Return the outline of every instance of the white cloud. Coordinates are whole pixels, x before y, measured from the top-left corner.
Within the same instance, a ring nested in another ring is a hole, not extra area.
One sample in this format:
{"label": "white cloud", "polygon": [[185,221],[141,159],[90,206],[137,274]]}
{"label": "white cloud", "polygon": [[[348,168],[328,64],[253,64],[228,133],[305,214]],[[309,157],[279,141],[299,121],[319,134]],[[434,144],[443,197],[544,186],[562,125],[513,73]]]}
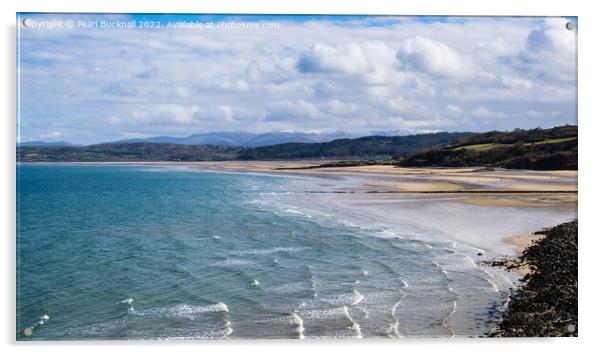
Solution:
{"label": "white cloud", "polygon": [[484,119],[493,118],[502,118],[506,115],[505,114],[501,112],[491,110],[483,106],[481,106],[471,111],[472,115],[478,118],[486,118]]}
{"label": "white cloud", "polygon": [[469,57],[461,54],[444,43],[423,37],[413,37],[415,38],[406,39],[402,44],[401,48],[396,56],[405,68],[418,70],[444,77],[467,77],[475,72],[472,61]]}
{"label": "white cloud", "polygon": [[287,121],[301,119],[314,119],[320,116],[320,112],[315,105],[302,99],[294,101],[284,101],[269,103],[266,108],[268,112],[264,119],[266,121]]}
{"label": "white cloud", "polygon": [[312,87],[313,94],[317,97],[329,97],[335,93],[335,86],[332,84],[328,82],[322,81],[319,82],[314,84]]}
{"label": "white cloud", "polygon": [[362,46],[358,43],[350,43],[342,45],[331,46],[319,43],[313,46],[308,52],[302,54],[299,59],[297,66],[301,72],[307,72],[364,73],[371,70],[371,65],[367,56]]}
{"label": "white cloud", "polygon": [[390,113],[395,114],[404,114],[409,112],[412,108],[410,104],[401,96],[396,97],[387,99],[380,99],[379,101],[388,109]]}
{"label": "white cloud", "polygon": [[118,124],[122,121],[121,120],[118,116],[112,116],[107,118],[106,119],[107,123],[111,124],[113,125]]}
{"label": "white cloud", "polygon": [[197,86],[201,90],[210,90],[229,91],[246,92],[250,89],[248,84],[246,81],[239,79],[233,79],[229,77],[221,77],[210,81],[201,83]]}
{"label": "white cloud", "polygon": [[155,125],[156,124],[168,124],[187,125],[193,123],[195,114],[199,109],[195,106],[191,106],[187,107],[173,104],[160,104],[148,109],[141,109],[132,111],[132,116],[134,123],[138,123]]}
{"label": "white cloud", "polygon": [[534,110],[527,110],[529,111],[521,112],[521,115],[534,118],[542,118],[546,116],[547,115],[543,112],[538,111]]}
{"label": "white cloud", "polygon": [[448,106],[447,104],[446,111],[449,113],[454,115],[461,114],[463,111],[460,107],[452,104],[449,104]]}
{"label": "white cloud", "polygon": [[369,85],[398,84],[404,83],[406,79],[405,75],[397,70],[396,50],[386,43],[382,41],[367,41],[363,42],[353,42],[337,45],[316,44],[308,50],[301,54],[297,63],[297,67],[301,73],[346,74],[352,74],[356,75],[365,83]]}
{"label": "white cloud", "polygon": [[43,134],[39,136],[41,140],[45,140],[54,141],[61,138],[63,135],[61,132],[57,131],[53,131],[46,134]]}
{"label": "white cloud", "polygon": [[559,51],[567,53],[572,55],[575,51],[576,47],[575,48],[576,43],[575,30],[567,30],[566,26],[567,20],[563,18],[546,18],[545,23],[544,34],[554,48]]}
{"label": "white cloud", "polygon": [[234,121],[234,110],[232,107],[223,105],[217,106],[217,108],[222,113],[223,117],[225,120],[230,122]]}
{"label": "white cloud", "polygon": [[355,113],[359,107],[357,105],[349,102],[343,102],[337,99],[332,99],[327,102],[326,107],[326,112],[333,115],[340,116],[348,116]]}
{"label": "white cloud", "polygon": [[238,107],[227,105],[218,105],[214,106],[206,106],[198,107],[193,116],[195,124],[204,125],[208,124],[214,127],[214,129],[218,127],[227,127],[241,118],[245,114],[244,110]]}
{"label": "white cloud", "polygon": [[577,30],[567,30],[566,26],[567,20],[563,18],[548,18],[544,20],[542,25],[530,31],[527,41],[527,46],[524,51],[520,53],[515,64],[517,68],[527,72],[534,77],[542,77],[565,82],[575,82],[576,78],[576,56]]}
{"label": "white cloud", "polygon": [[506,76],[502,76],[501,79],[502,84],[507,87],[511,89],[529,89],[533,88],[533,83],[529,80],[518,77]]}
{"label": "white cloud", "polygon": [[259,65],[256,61],[251,61],[248,66],[246,70],[246,73],[250,80],[254,82],[257,82],[261,80],[263,76],[263,74]]}

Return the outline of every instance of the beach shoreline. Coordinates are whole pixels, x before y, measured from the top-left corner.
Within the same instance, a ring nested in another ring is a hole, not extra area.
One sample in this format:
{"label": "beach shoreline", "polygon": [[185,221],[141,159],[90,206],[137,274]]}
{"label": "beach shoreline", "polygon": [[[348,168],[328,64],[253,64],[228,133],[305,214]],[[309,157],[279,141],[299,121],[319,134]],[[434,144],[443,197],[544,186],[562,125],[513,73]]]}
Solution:
{"label": "beach shoreline", "polygon": [[510,262],[506,265],[510,265],[509,269],[514,272],[520,275],[520,276],[524,276],[531,273],[533,271],[525,264],[518,264],[519,257],[524,253],[524,251],[530,247],[536,242],[546,237],[540,234],[531,233],[531,234],[518,235],[510,236],[504,239],[504,241],[516,247],[516,254],[508,261]]}

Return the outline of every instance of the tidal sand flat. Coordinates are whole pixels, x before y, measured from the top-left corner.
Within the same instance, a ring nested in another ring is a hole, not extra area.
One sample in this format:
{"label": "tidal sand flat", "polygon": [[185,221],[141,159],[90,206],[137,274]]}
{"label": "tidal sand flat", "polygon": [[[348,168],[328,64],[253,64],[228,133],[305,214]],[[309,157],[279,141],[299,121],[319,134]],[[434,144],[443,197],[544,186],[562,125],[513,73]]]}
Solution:
{"label": "tidal sand flat", "polygon": [[[192,339],[277,338],[373,338],[482,336],[494,327],[518,275],[485,265],[481,260],[515,252],[515,246],[503,241],[506,237],[530,232],[574,218],[575,206],[566,193],[548,194],[543,188],[550,184],[571,185],[576,174],[493,171],[485,172],[394,169],[390,166],[340,169],[282,170],[282,163],[264,162],[251,164],[228,162],[177,164],[19,164],[18,169],[18,278],[17,327],[22,339]],[[529,203],[548,205],[536,207],[465,202],[470,198],[497,200],[528,198]],[[537,185],[530,195],[493,193],[519,184]],[[443,193],[441,182],[459,186]],[[32,329],[29,336],[22,335],[25,328]]]}

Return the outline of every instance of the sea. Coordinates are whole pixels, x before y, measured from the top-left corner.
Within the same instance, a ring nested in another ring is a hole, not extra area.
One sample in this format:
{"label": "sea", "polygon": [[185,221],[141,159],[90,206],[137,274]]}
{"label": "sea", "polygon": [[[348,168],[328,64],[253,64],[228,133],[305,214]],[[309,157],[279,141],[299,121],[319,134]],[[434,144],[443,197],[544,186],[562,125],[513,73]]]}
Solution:
{"label": "sea", "polygon": [[337,190],[352,182],[343,180],[194,170],[185,166],[129,165],[21,164],[17,168],[17,278],[16,331],[18,340],[102,340],[257,339],[280,338],[300,339],[438,337],[476,337],[486,335],[496,324],[516,279],[511,273],[479,263],[476,248],[448,239],[437,230],[407,221],[392,226],[376,217],[337,203]]}

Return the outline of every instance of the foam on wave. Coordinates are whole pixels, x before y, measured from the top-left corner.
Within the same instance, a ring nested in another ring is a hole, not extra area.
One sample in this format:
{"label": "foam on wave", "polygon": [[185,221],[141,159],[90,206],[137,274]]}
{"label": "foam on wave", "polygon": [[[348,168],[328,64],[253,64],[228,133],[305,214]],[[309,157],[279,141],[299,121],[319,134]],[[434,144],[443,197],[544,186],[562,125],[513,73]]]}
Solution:
{"label": "foam on wave", "polygon": [[145,310],[135,311],[134,314],[141,316],[150,316],[173,317],[190,317],[198,314],[216,312],[229,312],[228,306],[221,302],[215,304],[203,306],[197,306],[186,304],[181,304],[169,307],[153,308]]}
{"label": "foam on wave", "polygon": [[347,306],[343,306],[342,310],[343,312],[343,316],[352,324],[348,327],[353,330],[354,336],[354,338],[362,339],[362,334],[360,325],[356,322],[354,321],[349,312],[349,310]]}
{"label": "foam on wave", "polygon": [[306,249],[302,247],[272,247],[274,248],[260,249],[254,249],[238,251],[233,253],[235,255],[241,256],[246,255],[262,255],[275,253],[282,252],[296,252]]}
{"label": "foam on wave", "polygon": [[131,298],[126,298],[126,299],[118,301],[117,303],[121,304],[125,304],[129,305],[133,304],[134,300]]}
{"label": "foam on wave", "polygon": [[449,327],[447,323],[456,312],[457,308],[457,303],[454,299],[452,306],[452,308],[448,315],[442,320],[441,325],[449,331],[452,338],[455,337],[456,334],[454,330],[450,327]]}
{"label": "foam on wave", "polygon": [[350,305],[354,306],[358,304],[364,300],[364,296],[356,289],[354,289],[352,293],[352,297]]}
{"label": "foam on wave", "polygon": [[304,333],[305,329],[304,326],[304,322],[300,316],[295,312],[294,312],[290,314],[291,319],[291,323],[295,325],[296,325],[295,332],[296,332],[299,339],[303,339],[305,338]]}

